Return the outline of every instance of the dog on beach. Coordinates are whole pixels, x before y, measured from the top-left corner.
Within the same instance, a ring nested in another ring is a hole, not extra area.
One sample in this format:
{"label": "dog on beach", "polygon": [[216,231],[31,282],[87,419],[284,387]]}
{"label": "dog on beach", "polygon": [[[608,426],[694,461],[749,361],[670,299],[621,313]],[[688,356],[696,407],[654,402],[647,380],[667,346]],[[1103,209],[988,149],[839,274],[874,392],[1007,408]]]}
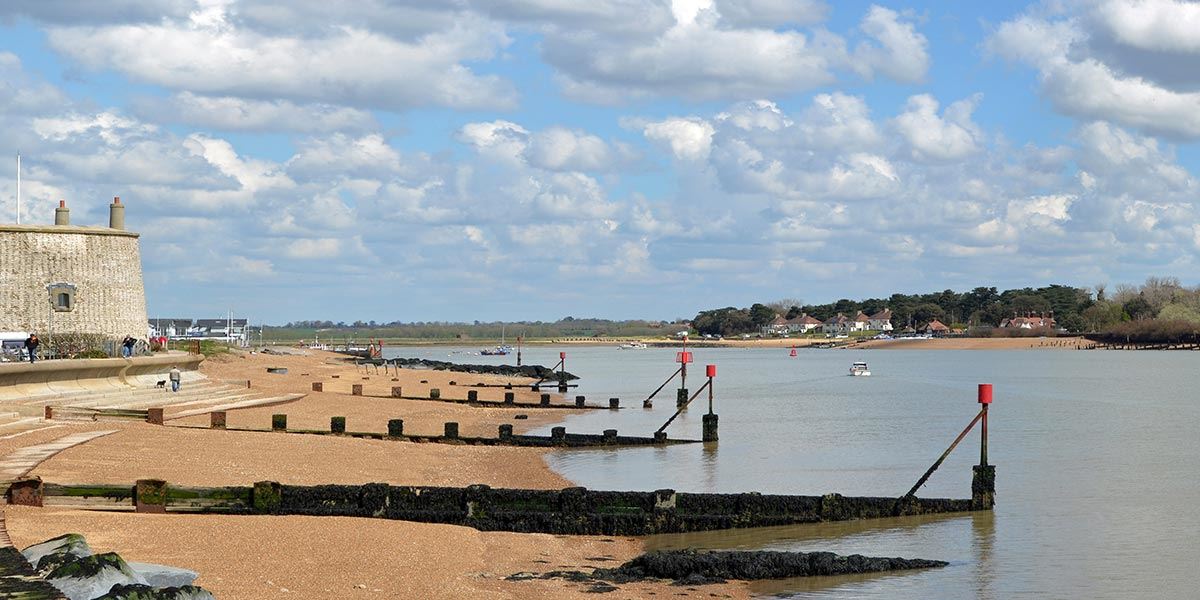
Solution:
{"label": "dog on beach", "polygon": [[166,380],[158,380],[156,384],[156,388],[161,388],[165,390],[166,386]]}

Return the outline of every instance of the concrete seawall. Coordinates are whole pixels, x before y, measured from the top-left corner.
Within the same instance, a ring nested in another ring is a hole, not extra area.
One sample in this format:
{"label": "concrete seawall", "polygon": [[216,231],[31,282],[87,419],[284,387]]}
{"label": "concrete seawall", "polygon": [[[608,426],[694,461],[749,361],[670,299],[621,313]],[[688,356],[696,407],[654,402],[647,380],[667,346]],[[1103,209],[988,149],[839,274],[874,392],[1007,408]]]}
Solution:
{"label": "concrete seawall", "polygon": [[[182,353],[170,353],[126,359],[122,358],[47,360],[34,363],[23,362],[0,363],[0,403],[20,401],[35,397],[48,397],[57,395],[120,390],[138,386],[152,385],[161,378],[174,366],[185,372],[185,378],[191,380],[199,377],[197,370],[205,356]],[[36,412],[40,415],[41,408],[36,406]]]}

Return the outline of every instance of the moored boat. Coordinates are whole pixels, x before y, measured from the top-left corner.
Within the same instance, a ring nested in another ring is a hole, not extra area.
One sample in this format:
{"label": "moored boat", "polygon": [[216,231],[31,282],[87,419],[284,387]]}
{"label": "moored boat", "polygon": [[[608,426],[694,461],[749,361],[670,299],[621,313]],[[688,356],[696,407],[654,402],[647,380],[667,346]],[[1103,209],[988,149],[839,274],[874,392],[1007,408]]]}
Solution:
{"label": "moored boat", "polygon": [[866,362],[861,361],[853,363],[849,371],[849,376],[871,376],[871,373]]}

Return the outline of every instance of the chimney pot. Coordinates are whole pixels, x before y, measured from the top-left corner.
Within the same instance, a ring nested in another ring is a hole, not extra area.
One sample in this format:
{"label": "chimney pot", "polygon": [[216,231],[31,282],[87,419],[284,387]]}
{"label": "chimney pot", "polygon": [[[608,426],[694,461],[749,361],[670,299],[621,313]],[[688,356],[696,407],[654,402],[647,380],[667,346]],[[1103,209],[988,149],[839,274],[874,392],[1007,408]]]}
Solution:
{"label": "chimney pot", "polygon": [[124,212],[125,208],[120,202],[120,197],[114,197],[113,202],[110,206],[110,221],[109,228],[124,230]]}
{"label": "chimney pot", "polygon": [[69,225],[69,210],[65,204],[65,200],[60,200],[60,204],[55,210],[55,225]]}

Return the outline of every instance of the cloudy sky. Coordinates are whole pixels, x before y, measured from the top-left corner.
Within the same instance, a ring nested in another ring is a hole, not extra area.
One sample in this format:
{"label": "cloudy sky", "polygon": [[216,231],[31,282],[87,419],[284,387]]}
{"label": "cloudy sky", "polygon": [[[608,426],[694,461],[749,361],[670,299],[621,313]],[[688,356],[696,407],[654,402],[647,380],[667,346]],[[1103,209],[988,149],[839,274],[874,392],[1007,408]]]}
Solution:
{"label": "cloudy sky", "polygon": [[[50,222],[58,199],[67,199],[75,224],[105,223],[110,197],[123,197],[129,227],[141,232],[149,312],[162,317],[235,313],[272,324],[294,319],[433,320],[552,319],[567,316],[674,318],[705,308],[790,297],[810,302],[951,288],[1139,282],[1149,275],[1174,275],[1196,285],[1200,242],[1200,4],[1174,0],[880,3],[809,0],[362,0],[348,4],[323,0],[4,0],[0,10],[0,156],[23,155],[23,222]],[[10,222],[16,206],[13,167],[0,170],[0,209]]]}

